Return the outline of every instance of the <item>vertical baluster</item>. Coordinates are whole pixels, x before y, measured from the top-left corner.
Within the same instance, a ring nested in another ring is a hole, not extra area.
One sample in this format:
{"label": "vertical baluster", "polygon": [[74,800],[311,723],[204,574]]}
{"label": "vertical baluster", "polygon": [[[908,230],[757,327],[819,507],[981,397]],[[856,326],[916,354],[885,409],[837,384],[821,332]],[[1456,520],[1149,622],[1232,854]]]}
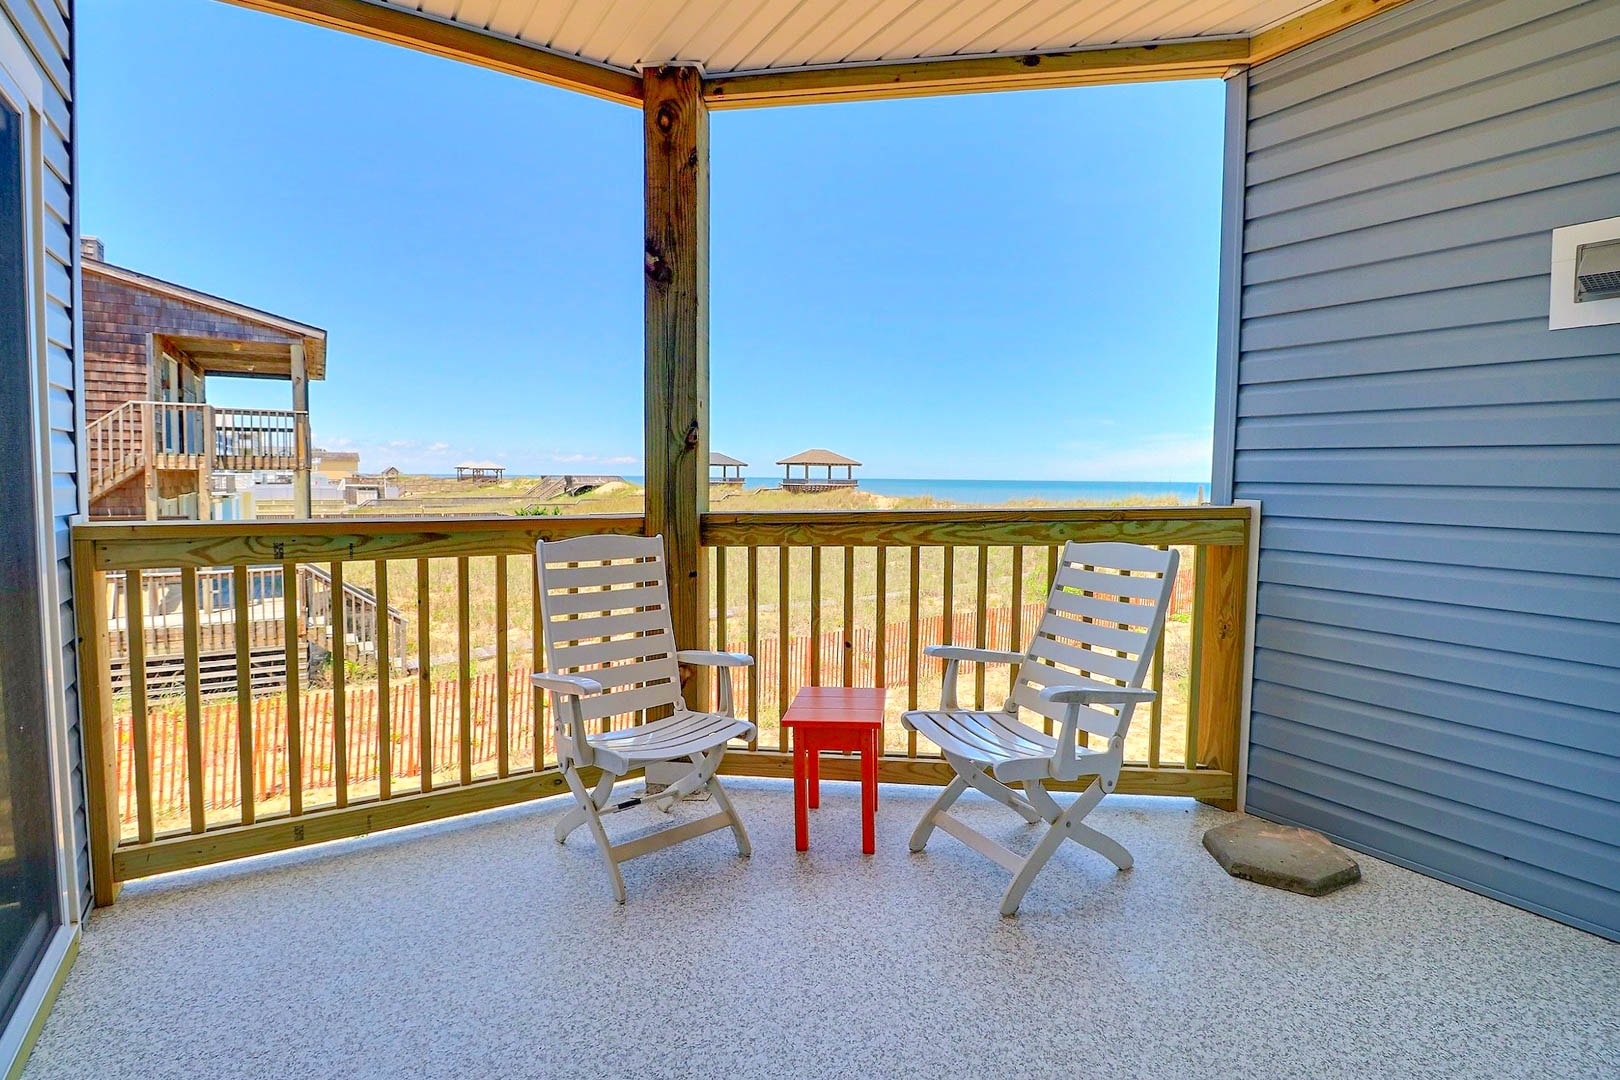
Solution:
{"label": "vertical baluster", "polygon": [[885,689],[888,685],[887,672],[887,593],[888,547],[879,546],[875,549],[874,660],[874,686]]}
{"label": "vertical baluster", "polygon": [[348,608],[344,582],[344,563],[334,560],[330,565],[331,592],[333,600],[332,625],[332,724],[335,806],[341,808],[348,805],[348,777],[349,771],[347,737],[346,663],[347,659],[347,616]]}
{"label": "vertical baluster", "polygon": [[1197,768],[1197,752],[1200,718],[1201,684],[1203,637],[1207,629],[1204,625],[1205,597],[1207,580],[1208,548],[1204,544],[1194,548],[1194,594],[1190,636],[1189,681],[1184,762],[1186,769]]}
{"label": "vertical baluster", "polygon": [[199,599],[196,567],[186,566],[181,569],[181,591],[185,708],[185,733],[190,825],[192,833],[202,833],[206,827],[206,809],[204,801],[204,760],[203,751],[200,678]]}
{"label": "vertical baluster", "polygon": [[714,648],[721,651],[726,651],[728,639],[727,566],[726,548],[716,546],[713,550],[713,571],[715,586]]}
{"label": "vertical baluster", "polygon": [[473,730],[471,664],[470,590],[470,564],[467,555],[457,558],[458,604],[457,614],[458,646],[459,733],[460,778],[463,785],[470,784],[472,780],[472,736]]}
{"label": "vertical baluster", "polygon": [[[1023,545],[1014,545],[1011,551],[1011,587],[1010,596],[1011,610],[1007,645],[1008,651],[1023,651],[1026,642],[1022,616],[1023,599],[1024,550]],[[1007,668],[1008,687],[1007,696],[1010,701],[1019,665],[1013,664]]]}
{"label": "vertical baluster", "polygon": [[821,621],[821,586],[822,548],[818,545],[810,547],[810,627],[809,650],[809,686],[821,686],[820,653]]}
{"label": "vertical baluster", "polygon": [[301,720],[301,658],[299,628],[298,570],[295,562],[282,563],[283,629],[285,671],[286,724],[289,813],[293,816],[301,815],[303,790],[302,769],[303,764]]}
{"label": "vertical baluster", "polygon": [[955,557],[955,547],[945,545],[942,549],[942,644],[955,644],[954,594]]}
{"label": "vertical baluster", "polygon": [[421,791],[431,791],[433,786],[433,685],[431,679],[431,584],[429,559],[419,558],[417,564],[418,727],[420,772],[419,785]]}
{"label": "vertical baluster", "polygon": [[[531,603],[531,672],[542,671],[543,644],[538,569],[531,557],[530,589]],[[533,732],[533,770],[539,773],[544,767],[544,722],[545,694],[531,685],[531,701]]]}
{"label": "vertical baluster", "polygon": [[[989,548],[981,544],[977,550],[975,637],[977,647],[983,649],[987,647],[988,597],[988,572]],[[987,665],[980,663],[975,666],[975,709],[985,708],[985,696]]]}
{"label": "vertical baluster", "polygon": [[[920,674],[920,649],[919,636],[921,548],[914,546],[910,548],[907,667],[908,673],[908,709],[915,710],[918,705],[918,685]],[[909,731],[907,742],[908,757],[916,758],[918,749],[918,737],[916,731]]]}
{"label": "vertical baluster", "polygon": [[378,783],[379,799],[385,800],[391,797],[391,784],[393,764],[391,695],[392,627],[389,615],[388,584],[388,565],[386,560],[378,559],[375,563],[375,590],[377,617],[376,631],[377,695]]}
{"label": "vertical baluster", "polygon": [[[887,576],[888,548],[880,545],[875,548],[874,661],[874,687],[887,688]],[[879,753],[883,753],[887,742],[887,724],[885,716],[884,729],[879,738]]]}
{"label": "vertical baluster", "polygon": [[504,778],[510,772],[510,707],[508,581],[508,555],[494,555],[495,587],[496,684],[497,730],[497,775]]}
{"label": "vertical baluster", "polygon": [[151,783],[151,758],[146,671],[144,586],[141,569],[130,569],[125,578],[126,653],[131,691],[132,746],[137,812],[137,835],[141,843],[150,842],[154,836]]}
{"label": "vertical baluster", "polygon": [[[1156,645],[1154,656],[1150,670],[1150,685],[1155,695],[1149,707],[1150,713],[1148,763],[1153,769],[1160,766],[1163,719],[1163,699],[1164,665],[1167,650],[1169,621],[1167,617],[1159,642],[1150,644]],[[1157,545],[1160,550],[1166,550],[1166,545]],[[1172,584],[1171,598],[1173,602],[1174,588]]]}
{"label": "vertical baluster", "polygon": [[[1059,546],[1052,545],[1047,547],[1047,574],[1048,582],[1047,587],[1049,593],[1055,588],[1059,557]],[[1053,722],[1049,717],[1044,719],[1044,727],[1046,735],[1051,735],[1055,732]]]}
{"label": "vertical baluster", "polygon": [[251,583],[248,566],[238,565],[233,568],[233,607],[237,697],[236,707],[238,738],[238,784],[240,796],[241,824],[252,825],[256,818],[256,795],[253,762],[254,753],[251,621]]}
{"label": "vertical baluster", "polygon": [[[784,715],[788,706],[790,645],[789,603],[790,597],[790,548],[781,545],[778,549],[778,687],[777,714],[779,718]],[[789,750],[789,729],[778,726],[778,749],[784,752]]]}
{"label": "vertical baluster", "polygon": [[748,718],[756,724],[756,734],[749,741],[749,750],[758,750],[759,694],[759,585],[758,548],[750,545],[746,550],[747,610],[747,651],[754,659],[754,665],[743,670],[748,682]]}
{"label": "vertical baluster", "polygon": [[855,633],[854,616],[854,571],[855,549],[847,545],[843,550],[843,596],[841,677],[843,687],[853,686],[854,646]]}

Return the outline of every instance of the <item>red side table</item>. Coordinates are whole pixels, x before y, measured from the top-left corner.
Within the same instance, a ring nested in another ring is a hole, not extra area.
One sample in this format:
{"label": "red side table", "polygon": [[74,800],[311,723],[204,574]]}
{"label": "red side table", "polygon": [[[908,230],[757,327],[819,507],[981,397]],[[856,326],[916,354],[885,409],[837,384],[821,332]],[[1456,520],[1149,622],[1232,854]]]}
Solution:
{"label": "red side table", "polygon": [[819,807],[819,755],[823,752],[858,752],[861,756],[862,822],[863,853],[875,854],[875,812],[877,808],[877,776],[886,694],[884,689],[828,687],[805,687],[798,692],[780,724],[793,732],[796,850],[805,851],[809,848],[808,810]]}

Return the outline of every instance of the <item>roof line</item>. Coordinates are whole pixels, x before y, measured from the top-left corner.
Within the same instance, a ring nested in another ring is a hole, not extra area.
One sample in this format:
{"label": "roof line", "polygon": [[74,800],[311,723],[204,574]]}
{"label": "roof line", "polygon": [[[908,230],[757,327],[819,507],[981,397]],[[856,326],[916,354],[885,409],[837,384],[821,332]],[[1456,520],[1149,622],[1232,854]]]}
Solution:
{"label": "roof line", "polygon": [[643,97],[643,77],[632,71],[549,50],[508,36],[496,34],[421,11],[409,10],[370,0],[224,0],[235,5],[338,30],[564,88],[639,108]]}
{"label": "roof line", "polygon": [[[1411,0],[1324,0],[1246,36],[1197,38],[1050,52],[947,57],[727,73],[704,78],[704,99],[714,109],[754,107],[1214,77],[1279,56]],[[643,79],[636,71],[553,50],[427,13],[372,0],[223,0],[238,6],[275,14],[495,70],[639,108],[644,99]]]}
{"label": "roof line", "polygon": [[170,295],[191,302],[215,308],[241,318],[265,324],[297,336],[326,340],[326,330],[233,301],[109,263],[86,258],[81,261],[83,270]]}

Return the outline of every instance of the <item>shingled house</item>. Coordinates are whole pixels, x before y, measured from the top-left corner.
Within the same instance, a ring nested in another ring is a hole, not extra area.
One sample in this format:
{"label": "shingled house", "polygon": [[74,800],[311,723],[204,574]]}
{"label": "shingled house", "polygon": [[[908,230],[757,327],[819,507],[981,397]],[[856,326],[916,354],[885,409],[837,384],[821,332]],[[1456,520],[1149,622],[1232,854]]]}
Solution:
{"label": "shingled house", "polygon": [[[325,330],[108,263],[100,240],[87,236],[80,241],[83,282],[85,435],[91,517],[122,519],[208,519],[213,516],[212,488],[216,473],[273,470],[293,473],[297,517],[309,516],[311,460],[306,384],[325,377]],[[226,408],[208,401],[208,375],[287,380],[290,410]]]}

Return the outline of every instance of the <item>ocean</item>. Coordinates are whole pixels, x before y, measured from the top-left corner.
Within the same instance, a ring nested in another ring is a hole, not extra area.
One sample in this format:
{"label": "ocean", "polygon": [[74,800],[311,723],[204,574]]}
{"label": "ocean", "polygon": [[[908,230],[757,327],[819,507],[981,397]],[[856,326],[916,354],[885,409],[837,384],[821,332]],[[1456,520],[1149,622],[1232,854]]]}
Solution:
{"label": "ocean", "polygon": [[[1207,497],[1209,486],[1196,482],[1126,481],[1045,481],[900,478],[857,477],[860,489],[880,495],[895,497],[931,497],[950,504],[992,506],[1015,502],[1058,504],[1078,502],[1101,503],[1135,499],[1164,503],[1193,503],[1201,493]],[[744,488],[751,490],[777,487],[780,479],[772,477],[747,477]],[[630,482],[643,483],[643,476],[626,476]]]}

